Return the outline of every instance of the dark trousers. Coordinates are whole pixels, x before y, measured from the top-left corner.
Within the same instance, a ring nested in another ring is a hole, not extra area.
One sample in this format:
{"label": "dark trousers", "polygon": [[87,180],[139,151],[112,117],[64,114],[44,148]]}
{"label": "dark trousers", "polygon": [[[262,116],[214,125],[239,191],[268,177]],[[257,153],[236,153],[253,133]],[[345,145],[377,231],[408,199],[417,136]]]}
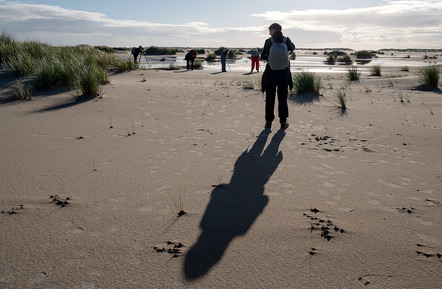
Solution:
{"label": "dark trousers", "polygon": [[275,118],[274,110],[276,98],[276,94],[278,97],[278,114],[280,123],[285,123],[289,115],[287,100],[288,96],[288,82],[290,75],[290,70],[288,69],[283,71],[269,71],[269,80],[265,90],[266,92],[265,116],[266,122],[272,122]]}
{"label": "dark trousers", "polygon": [[225,57],[221,57],[222,72],[227,72],[226,67],[226,59]]}
{"label": "dark trousers", "polygon": [[187,70],[191,69],[192,71],[194,67],[194,61],[193,59],[191,60],[187,60]]}

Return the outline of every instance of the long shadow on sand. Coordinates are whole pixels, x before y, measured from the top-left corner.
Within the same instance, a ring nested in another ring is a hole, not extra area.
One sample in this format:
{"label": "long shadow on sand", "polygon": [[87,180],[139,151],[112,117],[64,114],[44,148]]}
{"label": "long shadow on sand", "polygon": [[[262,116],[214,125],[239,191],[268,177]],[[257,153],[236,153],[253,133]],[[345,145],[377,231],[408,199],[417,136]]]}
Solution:
{"label": "long shadow on sand", "polygon": [[73,97],[67,100],[64,100],[56,104],[37,110],[37,112],[46,112],[59,110],[75,106],[89,101],[96,100],[96,98],[90,97],[81,96],[79,97]]}
{"label": "long shadow on sand", "polygon": [[285,132],[281,130],[276,133],[265,150],[264,148],[271,130],[264,130],[260,134],[250,151],[244,151],[235,163],[234,172],[229,184],[223,184],[218,186],[212,191],[210,200],[200,224],[202,232],[197,241],[190,249],[185,257],[183,272],[188,281],[195,280],[207,274],[214,265],[220,261],[231,241],[236,237],[246,234],[254,222],[263,211],[268,202],[268,197],[264,195],[264,186],[276,170],[283,158],[282,152],[279,151],[279,145],[285,136]]}

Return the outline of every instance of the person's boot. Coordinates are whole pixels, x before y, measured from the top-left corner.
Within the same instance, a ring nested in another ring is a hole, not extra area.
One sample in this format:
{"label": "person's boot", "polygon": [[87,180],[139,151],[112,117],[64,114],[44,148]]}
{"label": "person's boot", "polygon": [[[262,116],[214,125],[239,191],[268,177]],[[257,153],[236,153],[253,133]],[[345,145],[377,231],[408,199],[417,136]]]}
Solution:
{"label": "person's boot", "polygon": [[289,127],[289,123],[285,121],[286,122],[282,122],[281,125],[280,129],[283,130],[287,129]]}

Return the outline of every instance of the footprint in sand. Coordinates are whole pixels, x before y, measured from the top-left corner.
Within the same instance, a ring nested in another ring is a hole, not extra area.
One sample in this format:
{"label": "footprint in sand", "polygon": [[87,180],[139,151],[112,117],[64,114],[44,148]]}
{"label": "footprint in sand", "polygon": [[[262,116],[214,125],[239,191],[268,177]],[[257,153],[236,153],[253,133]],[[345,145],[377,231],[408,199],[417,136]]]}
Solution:
{"label": "footprint in sand", "polygon": [[150,173],[155,174],[159,172],[159,168],[161,168],[157,165],[153,165],[155,166],[151,166],[150,169]]}
{"label": "footprint in sand", "polygon": [[431,221],[426,221],[419,217],[413,217],[410,219],[422,225],[427,226],[431,226],[433,225]]}
{"label": "footprint in sand", "polygon": [[372,205],[381,205],[381,203],[379,201],[371,199],[366,199],[366,202]]}
{"label": "footprint in sand", "polygon": [[402,186],[400,186],[396,184],[388,182],[382,179],[378,179],[378,183],[379,182],[387,186],[397,189],[402,189]]}
{"label": "footprint in sand", "polygon": [[379,284],[385,283],[385,281],[392,281],[393,276],[389,275],[388,276],[376,275],[372,274],[374,275],[365,275],[358,277],[358,281],[363,285],[366,286],[373,285],[378,283]]}
{"label": "footprint in sand", "polygon": [[438,242],[439,241],[435,238],[427,235],[421,234],[416,234],[420,239],[427,243],[430,243],[437,244]]}
{"label": "footprint in sand", "polygon": [[324,181],[323,186],[327,188],[334,188],[336,185],[334,183],[326,181]]}

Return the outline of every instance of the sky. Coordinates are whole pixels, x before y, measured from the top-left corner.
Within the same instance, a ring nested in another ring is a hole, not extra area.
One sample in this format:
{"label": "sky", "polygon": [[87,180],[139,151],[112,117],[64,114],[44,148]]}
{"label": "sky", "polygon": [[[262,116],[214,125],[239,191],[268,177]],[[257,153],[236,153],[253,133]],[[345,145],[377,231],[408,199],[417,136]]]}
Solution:
{"label": "sky", "polygon": [[219,1],[203,0],[162,0],[44,0],[40,1],[28,0],[13,1],[0,0],[0,32],[15,37],[18,41],[34,40],[53,45],[103,45],[111,47],[155,46],[166,47],[192,47],[197,48],[214,47],[245,48],[262,47],[268,35],[268,26],[275,22],[282,25],[284,35],[289,37],[295,44],[297,48],[350,48],[355,50],[394,48],[400,49],[415,48],[425,48],[442,49],[442,0],[367,0],[363,1],[355,0],[257,0],[253,1],[227,0]]}

